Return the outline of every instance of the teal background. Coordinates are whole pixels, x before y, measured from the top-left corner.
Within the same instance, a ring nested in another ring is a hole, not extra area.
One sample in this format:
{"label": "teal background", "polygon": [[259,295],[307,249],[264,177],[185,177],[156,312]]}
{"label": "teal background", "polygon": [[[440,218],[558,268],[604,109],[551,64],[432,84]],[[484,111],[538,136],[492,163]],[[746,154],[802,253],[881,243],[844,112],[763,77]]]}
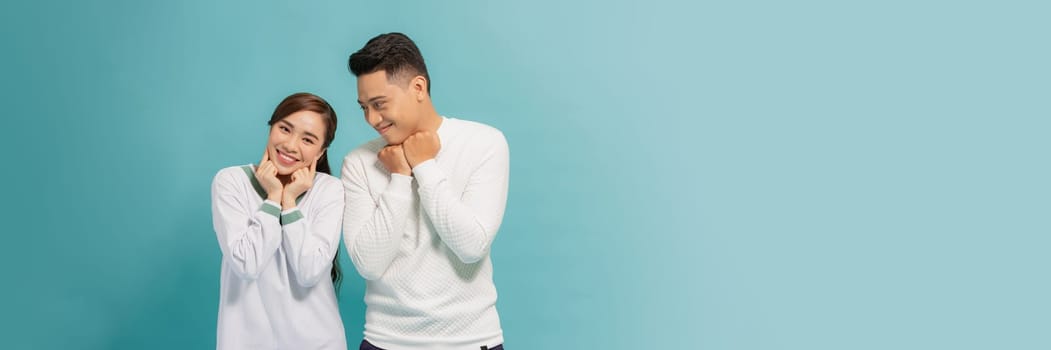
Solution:
{"label": "teal background", "polygon": [[[512,151],[512,178],[507,214],[493,250],[502,322],[508,349],[626,349],[675,347],[687,349],[1050,349],[1051,180],[1049,6],[1039,1],[743,1],[543,1],[515,2],[177,1],[7,2],[0,5],[3,117],[3,286],[0,296],[0,347],[7,349],[200,349],[214,347],[220,253],[211,228],[209,184],[218,168],[257,161],[269,114],[282,97],[299,90],[317,93],[332,102],[342,120],[332,149],[334,169],[348,150],[373,137],[357,110],[355,85],[345,58],[379,32],[403,31],[418,41],[431,70],[434,99],[440,113],[495,125],[507,135]],[[363,284],[343,253],[346,281],[340,299],[349,342],[356,345],[363,325]]]}

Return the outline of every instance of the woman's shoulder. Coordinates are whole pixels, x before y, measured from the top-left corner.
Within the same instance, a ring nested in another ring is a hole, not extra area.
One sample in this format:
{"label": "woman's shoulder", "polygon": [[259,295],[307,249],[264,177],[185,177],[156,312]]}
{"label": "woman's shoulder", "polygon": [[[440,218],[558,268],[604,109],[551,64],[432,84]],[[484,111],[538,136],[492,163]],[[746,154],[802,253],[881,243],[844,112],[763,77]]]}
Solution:
{"label": "woman's shoulder", "polygon": [[330,199],[336,200],[334,199],[343,200],[343,186],[341,180],[329,174],[318,172],[315,176],[314,183],[309,191],[317,193],[314,196],[321,196],[318,198],[326,198],[321,201],[327,201]]}
{"label": "woman's shoulder", "polygon": [[246,176],[254,171],[251,164],[244,165],[239,165],[226,167],[219,170],[213,178],[213,182],[220,182],[218,181],[230,182],[249,181],[250,179]]}
{"label": "woman's shoulder", "polygon": [[315,178],[315,184],[327,183],[331,182],[338,183],[340,182],[340,179],[330,174],[319,172],[317,172]]}
{"label": "woman's shoulder", "polygon": [[317,171],[314,182],[314,187],[323,189],[328,188],[337,188],[342,192],[342,183],[340,179],[332,175],[324,173],[318,172]]}

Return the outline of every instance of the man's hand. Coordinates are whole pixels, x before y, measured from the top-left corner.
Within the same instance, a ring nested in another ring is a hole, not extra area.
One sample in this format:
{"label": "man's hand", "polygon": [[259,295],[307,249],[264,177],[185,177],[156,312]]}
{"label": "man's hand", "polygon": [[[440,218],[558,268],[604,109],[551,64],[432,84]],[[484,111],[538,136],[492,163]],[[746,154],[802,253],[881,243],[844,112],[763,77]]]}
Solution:
{"label": "man's hand", "polygon": [[440,140],[436,132],[428,131],[420,131],[408,137],[402,144],[404,151],[405,157],[410,168],[414,168],[419,164],[428,160],[434,159],[437,155],[441,147]]}
{"label": "man's hand", "polygon": [[403,145],[390,145],[380,150],[378,154],[379,159],[391,174],[395,174],[395,173],[407,176],[411,176],[411,167],[407,160],[403,149]]}

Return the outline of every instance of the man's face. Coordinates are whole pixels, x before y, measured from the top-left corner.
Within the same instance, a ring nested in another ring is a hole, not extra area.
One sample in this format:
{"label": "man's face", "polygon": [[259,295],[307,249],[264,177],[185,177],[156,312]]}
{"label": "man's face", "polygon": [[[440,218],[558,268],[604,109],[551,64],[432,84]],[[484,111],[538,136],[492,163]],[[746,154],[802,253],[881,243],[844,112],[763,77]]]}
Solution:
{"label": "man's face", "polygon": [[383,137],[390,146],[400,144],[407,138],[416,131],[419,120],[419,102],[415,94],[410,91],[408,81],[396,80],[392,82],[384,69],[374,72],[357,76],[358,102],[364,112],[365,121]]}

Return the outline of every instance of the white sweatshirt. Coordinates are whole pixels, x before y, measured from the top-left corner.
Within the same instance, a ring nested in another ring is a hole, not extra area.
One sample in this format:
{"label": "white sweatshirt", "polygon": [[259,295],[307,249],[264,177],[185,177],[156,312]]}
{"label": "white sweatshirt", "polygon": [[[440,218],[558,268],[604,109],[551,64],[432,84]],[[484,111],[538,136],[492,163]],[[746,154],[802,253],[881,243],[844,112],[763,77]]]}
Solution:
{"label": "white sweatshirt", "polygon": [[338,247],[343,208],[342,187],[338,179],[326,174],[318,173],[311,188],[297,200],[297,207],[282,212],[278,203],[264,199],[266,194],[254,176],[254,166],[222,168],[214,178],[212,188],[213,224],[222,253],[219,311],[217,333],[217,349],[347,349],[346,339],[330,274],[331,264]]}
{"label": "white sweatshirt", "polygon": [[442,147],[436,158],[417,165],[413,170],[414,177],[390,174],[378,159],[377,152],[386,145],[382,138],[375,139],[350,152],[345,158],[341,177],[346,193],[346,206],[344,218],[344,239],[351,259],[359,273],[367,280],[365,339],[379,347],[389,349],[479,349],[482,345],[492,347],[504,342],[495,303],[497,299],[489,250],[501,223],[506,203],[509,171],[509,150],[503,134],[494,128],[479,123],[443,117],[438,133]]}

